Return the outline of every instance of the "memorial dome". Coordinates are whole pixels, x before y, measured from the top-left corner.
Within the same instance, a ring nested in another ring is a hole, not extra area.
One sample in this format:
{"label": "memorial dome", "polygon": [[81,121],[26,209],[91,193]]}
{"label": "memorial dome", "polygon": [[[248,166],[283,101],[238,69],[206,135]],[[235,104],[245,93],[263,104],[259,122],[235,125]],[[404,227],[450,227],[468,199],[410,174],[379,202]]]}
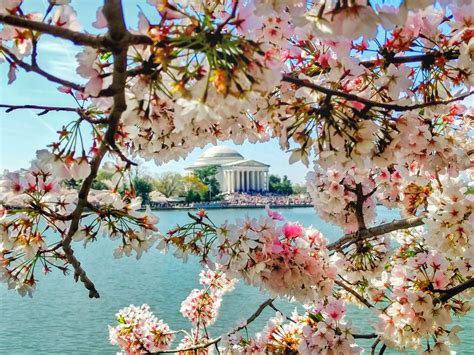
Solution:
{"label": "memorial dome", "polygon": [[192,167],[206,166],[217,165],[221,165],[237,161],[245,160],[243,156],[235,150],[227,146],[214,146],[205,151],[195,162]]}

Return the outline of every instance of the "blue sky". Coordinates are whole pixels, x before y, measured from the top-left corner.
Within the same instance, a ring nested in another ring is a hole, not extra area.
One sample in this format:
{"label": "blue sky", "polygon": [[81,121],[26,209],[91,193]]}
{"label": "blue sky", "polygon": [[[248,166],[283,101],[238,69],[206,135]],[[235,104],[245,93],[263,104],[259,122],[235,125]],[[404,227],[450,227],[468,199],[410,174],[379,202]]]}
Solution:
{"label": "blue sky", "polygon": [[[41,116],[37,116],[38,111],[28,110],[19,110],[7,113],[2,109],[0,113],[0,169],[14,170],[28,167],[30,160],[34,158],[36,150],[45,148],[49,144],[57,139],[56,131],[75,117],[72,113],[51,113]],[[57,84],[52,84],[35,73],[27,73],[21,70],[17,71],[17,80],[11,85],[7,85],[7,75],[9,67],[6,63],[0,63],[0,104],[28,104],[76,107],[72,98],[57,91]],[[289,155],[281,150],[277,141],[273,140],[267,143],[257,144],[245,143],[239,146],[229,142],[222,143],[238,150],[245,158],[258,160],[271,165],[270,173],[280,175],[287,175],[292,181],[302,183],[308,170],[303,164],[298,163],[290,165],[288,161]],[[39,51],[38,63],[45,70],[65,79],[81,83],[81,79],[75,72],[75,55],[79,48],[64,40],[43,36],[39,42]],[[72,3],[85,30],[94,33],[98,32],[90,25],[95,19],[95,11],[103,2],[96,0],[73,0]],[[195,149],[186,159],[157,166],[153,163],[145,163],[145,169],[147,173],[156,174],[167,171],[175,171],[182,172],[184,167],[192,163],[202,153],[203,149]],[[147,13],[151,7],[144,1],[133,1],[125,0],[124,2],[127,23],[128,27],[136,27],[139,7]],[[48,4],[47,0],[25,0],[27,10],[44,12]]]}

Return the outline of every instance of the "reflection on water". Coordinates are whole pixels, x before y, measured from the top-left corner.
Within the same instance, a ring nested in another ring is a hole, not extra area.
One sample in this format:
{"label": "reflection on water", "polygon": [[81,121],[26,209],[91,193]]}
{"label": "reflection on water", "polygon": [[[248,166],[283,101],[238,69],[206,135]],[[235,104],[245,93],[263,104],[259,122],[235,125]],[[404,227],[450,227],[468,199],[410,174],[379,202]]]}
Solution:
{"label": "reflection on water", "polygon": [[[179,314],[180,303],[193,288],[199,288],[198,277],[200,266],[192,259],[185,265],[171,255],[164,255],[153,249],[138,261],[133,258],[114,259],[112,253],[116,243],[106,239],[102,239],[84,249],[76,243],[76,254],[100,292],[101,299],[89,299],[87,291],[80,285],[74,283],[72,276],[66,277],[57,272],[41,278],[33,298],[22,298],[15,293],[7,290],[3,283],[0,287],[0,354],[50,354],[54,353],[71,354],[115,354],[118,349],[109,345],[107,324],[115,324],[114,315],[121,308],[130,304],[140,305],[147,302],[155,314],[169,324],[172,329],[190,329],[190,323]],[[224,297],[218,321],[210,328],[211,334],[216,336],[233,328],[237,321],[247,318],[268,297],[256,289],[239,283],[234,291]],[[339,229],[321,222],[311,208],[292,208],[280,210],[288,220],[299,220],[307,226],[314,225],[332,242],[342,234]],[[474,354],[474,339],[468,336],[474,334],[474,315],[460,319],[460,323],[465,329],[459,334],[464,343],[458,348],[459,354]],[[160,219],[159,227],[164,232],[178,223],[188,222],[187,211],[158,211]],[[264,210],[227,209],[209,211],[211,218],[217,222],[243,217],[247,213],[252,215],[263,214]],[[361,333],[368,332],[370,324],[375,317],[367,317],[367,313],[354,308],[349,311],[350,318]],[[251,331],[260,330],[273,311],[267,309],[258,320],[253,323]],[[398,217],[395,213],[380,208],[380,220],[389,221]],[[286,312],[291,312],[296,306],[280,300],[278,307]],[[370,340],[359,344],[370,347]]]}

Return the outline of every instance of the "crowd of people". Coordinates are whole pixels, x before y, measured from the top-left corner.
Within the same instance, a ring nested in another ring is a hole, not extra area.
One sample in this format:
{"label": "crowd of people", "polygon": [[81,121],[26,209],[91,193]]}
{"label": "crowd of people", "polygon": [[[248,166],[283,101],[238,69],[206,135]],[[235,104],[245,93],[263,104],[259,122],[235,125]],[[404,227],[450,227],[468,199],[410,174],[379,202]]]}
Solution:
{"label": "crowd of people", "polygon": [[306,194],[289,195],[285,196],[273,194],[259,194],[237,193],[226,195],[225,202],[230,205],[245,206],[263,206],[267,205],[272,206],[300,205],[311,205],[311,198]]}
{"label": "crowd of people", "polygon": [[295,194],[286,196],[268,193],[266,194],[257,193],[253,194],[247,193],[233,193],[229,194],[225,194],[222,199],[209,202],[191,203],[187,203],[184,201],[175,201],[175,200],[155,202],[151,202],[151,208],[194,208],[216,208],[247,207],[263,207],[267,205],[271,207],[298,206],[311,206],[311,199],[309,195],[305,194]]}

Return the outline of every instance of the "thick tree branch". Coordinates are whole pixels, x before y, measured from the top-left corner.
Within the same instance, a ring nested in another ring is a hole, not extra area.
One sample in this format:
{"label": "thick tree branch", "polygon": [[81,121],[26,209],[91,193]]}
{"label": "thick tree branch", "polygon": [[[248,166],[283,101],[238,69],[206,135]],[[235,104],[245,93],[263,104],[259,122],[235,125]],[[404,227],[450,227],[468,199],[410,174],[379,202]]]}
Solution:
{"label": "thick tree branch", "polygon": [[344,236],[335,242],[328,245],[328,250],[336,250],[347,246],[352,244],[357,241],[358,241],[375,236],[381,235],[392,232],[397,230],[411,228],[423,225],[423,217],[412,217],[400,220],[395,220],[391,222],[374,227],[359,231],[354,233],[348,234]]}
{"label": "thick tree branch", "polygon": [[3,46],[0,46],[0,52],[3,52],[6,56],[8,58],[14,62],[14,63],[28,72],[34,72],[42,76],[48,80],[73,89],[75,90],[82,91],[84,90],[84,87],[78,84],[62,79],[51,74],[43,70],[38,66],[29,64],[21,60],[15,55],[7,48]]}
{"label": "thick tree branch", "polygon": [[[76,281],[80,278],[89,291],[89,297],[99,298],[99,294],[91,280],[87,276],[81,267],[79,261],[74,257],[72,248],[70,246],[72,238],[79,228],[79,222],[82,216],[84,210],[88,203],[87,199],[92,183],[97,175],[102,160],[109,148],[109,142],[114,141],[122,113],[126,110],[125,87],[127,77],[126,73],[127,65],[127,46],[123,46],[120,50],[113,50],[113,76],[112,83],[115,88],[120,88],[113,97],[113,107],[108,119],[109,125],[105,134],[105,138],[90,165],[91,171],[89,175],[82,183],[78,196],[78,201],[75,209],[72,214],[73,218],[68,233],[63,240],[63,246],[68,262],[75,268],[75,277]],[[109,35],[112,41],[122,43],[128,36],[124,21],[122,8],[120,0],[105,0],[103,11],[106,18],[109,24]]]}
{"label": "thick tree branch", "polygon": [[357,198],[355,204],[355,212],[358,225],[358,228],[359,232],[366,230],[366,226],[364,216],[364,205],[365,201],[367,198],[363,193],[362,184],[357,182],[356,186],[355,191]]}
{"label": "thick tree branch", "polygon": [[430,102],[411,105],[402,105],[379,102],[363,98],[357,95],[336,90],[312,83],[308,80],[296,78],[290,75],[283,75],[282,81],[294,84],[300,87],[306,87],[325,94],[328,95],[340,97],[352,101],[356,101],[364,104],[370,108],[374,107],[401,112],[433,106],[440,105],[446,105],[453,102],[462,100],[474,94],[474,91],[458,96],[448,100]]}
{"label": "thick tree branch", "polygon": [[472,279],[469,279],[463,283],[447,290],[437,290],[435,291],[443,294],[438,298],[441,302],[445,302],[454,297],[460,293],[463,292],[468,289],[474,287],[474,278],[470,278]]}
{"label": "thick tree branch", "polygon": [[[180,352],[185,353],[190,352],[194,352],[197,350],[206,348],[217,343],[222,339],[222,335],[218,337],[210,340],[205,343],[190,347],[182,349],[174,349],[161,351],[155,354],[172,353],[176,353]],[[254,313],[246,320],[245,324],[236,328],[226,335],[231,335],[245,328],[257,318],[263,311],[267,307],[271,305],[274,299],[270,298],[260,305]]]}
{"label": "thick tree branch", "polygon": [[47,24],[42,22],[34,21],[23,18],[19,16],[6,14],[0,14],[0,23],[22,28],[28,29],[39,32],[52,35],[56,37],[68,40],[77,45],[83,45],[98,48],[110,47],[111,43],[106,37],[102,36],[91,35],[86,33],[78,32],[70,30],[69,29]]}

